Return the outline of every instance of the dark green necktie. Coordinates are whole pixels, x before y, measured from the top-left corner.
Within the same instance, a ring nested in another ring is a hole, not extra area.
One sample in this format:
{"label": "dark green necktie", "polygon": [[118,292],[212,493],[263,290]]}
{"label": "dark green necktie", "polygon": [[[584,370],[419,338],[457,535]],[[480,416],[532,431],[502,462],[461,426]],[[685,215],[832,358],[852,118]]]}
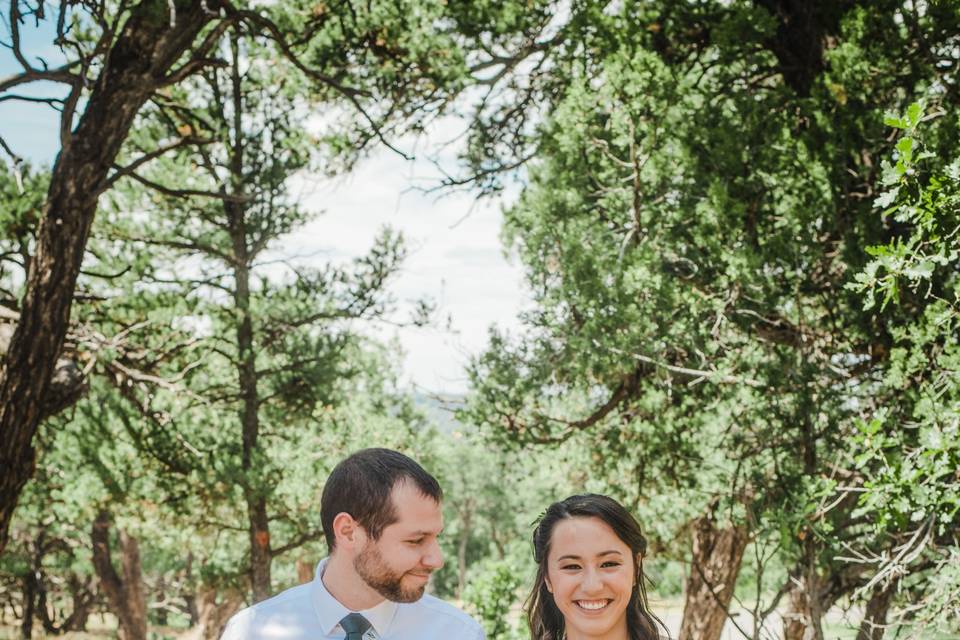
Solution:
{"label": "dark green necktie", "polygon": [[364,633],[371,627],[371,623],[364,617],[360,614],[356,613],[350,613],[340,621],[340,625],[346,632],[346,636],[345,640],[362,640]]}

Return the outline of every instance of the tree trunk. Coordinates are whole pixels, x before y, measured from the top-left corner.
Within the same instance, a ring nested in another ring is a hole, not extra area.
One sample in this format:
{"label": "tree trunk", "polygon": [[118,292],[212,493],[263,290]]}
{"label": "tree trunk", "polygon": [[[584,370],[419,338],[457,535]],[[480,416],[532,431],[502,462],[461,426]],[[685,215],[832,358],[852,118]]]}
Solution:
{"label": "tree trunk", "polygon": [[221,634],[228,621],[243,605],[243,601],[239,593],[229,590],[218,604],[216,590],[210,587],[201,587],[192,603],[198,614],[197,624],[181,636],[181,640],[216,640]]}
{"label": "tree trunk", "polygon": [[44,629],[48,635],[58,635],[70,631],[84,631],[96,596],[93,591],[93,583],[86,579],[82,581],[77,575],[71,573],[68,580],[72,603],[72,611],[58,625],[55,619],[55,612],[51,612],[45,601],[40,603],[39,611]]}
{"label": "tree trunk", "polygon": [[805,567],[798,570],[800,573],[791,577],[792,587],[789,592],[789,611],[784,616],[784,640],[824,640],[822,621],[824,615],[842,595],[850,592],[856,586],[856,577],[863,571],[859,565],[848,565],[845,571],[835,571],[823,577],[817,572],[817,549],[813,534],[808,534],[804,540]]}
{"label": "tree trunk", "polygon": [[[43,420],[60,412],[76,403],[86,392],[88,388],[88,384],[76,362],[68,357],[60,357],[56,361],[51,379],[46,391],[43,405],[40,409],[40,419]],[[5,307],[0,307],[0,361],[5,356],[9,349],[13,335],[20,317],[19,313]]]}
{"label": "tree trunk", "polygon": [[[790,587],[784,591],[788,594],[788,611],[783,616],[783,632],[785,640],[805,640],[816,639],[822,632],[821,618],[838,600],[854,591],[862,585],[866,565],[849,563],[829,568],[830,572],[825,576],[820,576],[815,573],[815,582],[811,583],[810,576],[813,566],[809,560],[805,560],[806,571],[801,563],[791,570],[788,579]],[[818,600],[811,603],[811,593],[816,593]]]}
{"label": "tree trunk", "polygon": [[296,566],[298,581],[299,584],[305,584],[311,582],[314,576],[314,565],[304,558],[301,558],[296,561]]}
{"label": "tree trunk", "polygon": [[23,594],[21,628],[21,637],[28,640],[32,637],[33,624],[35,616],[36,590],[36,577],[32,570],[22,578],[23,590]]}
{"label": "tree trunk", "polygon": [[166,626],[168,622],[167,597],[165,575],[160,575],[157,581],[156,591],[157,593],[158,608],[156,610],[156,622],[158,626]]}
{"label": "tree trunk", "polygon": [[795,584],[789,592],[789,611],[783,616],[783,630],[784,640],[810,640],[815,637],[810,617],[809,595],[804,581],[800,578],[801,584]]}
{"label": "tree trunk", "polygon": [[93,563],[100,581],[101,587],[106,596],[112,611],[118,618],[120,629],[120,636],[125,640],[146,640],[147,624],[147,610],[142,577],[139,549],[136,539],[122,531],[118,535],[120,544],[122,576],[117,573],[112,562],[110,547],[111,518],[107,511],[101,509],[92,526]]}
{"label": "tree trunk", "polygon": [[[199,612],[197,606],[198,597],[197,593],[190,594],[188,593],[185,597],[187,613],[188,613],[191,627],[198,626],[200,621]],[[184,571],[185,584],[193,584],[193,574],[192,570],[194,561],[193,551],[189,551],[187,555]]]}
{"label": "tree trunk", "polygon": [[461,516],[461,529],[458,544],[458,583],[456,595],[458,600],[462,600],[463,594],[466,584],[466,573],[467,569],[466,558],[467,546],[469,541],[472,516],[472,507],[468,498],[467,510]]}
{"label": "tree trunk", "polygon": [[[132,7],[130,17],[120,30],[91,91],[79,123],[62,147],[52,170],[50,185],[36,237],[36,254],[31,267],[17,325],[0,371],[0,552],[4,549],[13,513],[26,481],[33,475],[35,464],[34,436],[42,418],[50,381],[63,346],[69,319],[74,290],[100,193],[106,188],[109,173],[138,111],[196,38],[201,29],[216,15],[217,2],[200,0],[180,1],[146,0]],[[171,6],[176,5],[176,23],[171,27]]]}
{"label": "tree trunk", "polygon": [[749,536],[745,526],[734,526],[718,527],[714,514],[714,506],[694,523],[690,572],[685,587],[685,604],[678,640],[719,640],[727,620],[729,607]]}
{"label": "tree trunk", "polygon": [[898,580],[894,580],[886,585],[876,585],[866,606],[863,619],[859,628],[856,640],[882,640],[887,628],[887,615],[898,586]]}
{"label": "tree trunk", "polygon": [[[234,298],[237,320],[236,334],[238,387],[241,400],[240,417],[242,429],[242,466],[244,473],[244,495],[247,507],[250,548],[250,577],[254,603],[268,598],[271,590],[271,566],[272,558],[266,492],[258,476],[261,465],[257,462],[259,431],[259,398],[253,326],[250,305],[251,265],[256,256],[251,255],[246,216],[246,204],[225,201],[224,206],[233,247]],[[239,68],[239,36],[236,31],[231,35],[232,107],[233,116],[230,166],[232,195],[242,195],[244,182],[243,115],[242,79]]]}

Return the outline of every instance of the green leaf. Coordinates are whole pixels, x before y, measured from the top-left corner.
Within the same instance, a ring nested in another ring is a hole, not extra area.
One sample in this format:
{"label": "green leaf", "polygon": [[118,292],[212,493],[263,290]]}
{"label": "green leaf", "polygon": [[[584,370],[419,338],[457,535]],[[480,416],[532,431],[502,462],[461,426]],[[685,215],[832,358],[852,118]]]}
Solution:
{"label": "green leaf", "polygon": [[929,279],[933,274],[934,266],[932,262],[927,260],[921,262],[905,269],[904,270],[904,275],[914,280],[925,279]]}
{"label": "green leaf", "polygon": [[892,204],[895,202],[899,193],[899,187],[895,187],[883,193],[875,199],[873,204],[875,208],[887,209]]}
{"label": "green leaf", "polygon": [[907,124],[905,120],[897,116],[893,115],[888,115],[884,117],[883,123],[889,126],[900,129],[907,129]]}
{"label": "green leaf", "polygon": [[897,143],[896,148],[900,155],[900,161],[907,165],[909,165],[912,159],[913,153],[913,139],[909,137],[903,137]]}
{"label": "green leaf", "polygon": [[915,102],[908,107],[906,117],[911,127],[915,127],[919,123],[922,116],[922,108],[919,103]]}

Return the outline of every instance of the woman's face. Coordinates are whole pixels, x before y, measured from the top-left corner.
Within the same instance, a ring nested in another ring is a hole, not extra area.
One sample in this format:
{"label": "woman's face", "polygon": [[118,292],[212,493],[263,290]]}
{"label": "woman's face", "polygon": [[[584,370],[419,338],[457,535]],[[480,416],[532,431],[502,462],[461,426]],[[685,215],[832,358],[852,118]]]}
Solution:
{"label": "woman's face", "polygon": [[627,638],[626,609],[630,599],[635,579],[635,561],[629,548],[604,521],[594,517],[575,517],[562,520],[554,526],[547,561],[546,584],[565,620],[566,635],[569,640]]}

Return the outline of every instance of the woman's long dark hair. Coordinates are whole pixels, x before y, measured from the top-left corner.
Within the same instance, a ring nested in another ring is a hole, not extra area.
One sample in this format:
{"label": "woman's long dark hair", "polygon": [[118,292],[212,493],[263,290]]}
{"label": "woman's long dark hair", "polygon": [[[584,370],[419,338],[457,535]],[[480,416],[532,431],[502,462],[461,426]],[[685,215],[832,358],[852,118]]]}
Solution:
{"label": "woman's long dark hair", "polygon": [[649,612],[642,567],[642,558],[646,551],[647,543],[635,518],[618,502],[604,495],[592,494],[572,496],[549,506],[540,519],[533,533],[534,558],[538,565],[534,587],[526,602],[527,617],[533,640],[562,640],[565,636],[564,618],[547,587],[547,562],[553,530],[559,521],[576,517],[595,517],[609,525],[619,539],[630,548],[635,562],[635,584],[626,609],[628,636],[630,640],[658,640],[661,636],[657,627],[665,629],[661,621]]}

